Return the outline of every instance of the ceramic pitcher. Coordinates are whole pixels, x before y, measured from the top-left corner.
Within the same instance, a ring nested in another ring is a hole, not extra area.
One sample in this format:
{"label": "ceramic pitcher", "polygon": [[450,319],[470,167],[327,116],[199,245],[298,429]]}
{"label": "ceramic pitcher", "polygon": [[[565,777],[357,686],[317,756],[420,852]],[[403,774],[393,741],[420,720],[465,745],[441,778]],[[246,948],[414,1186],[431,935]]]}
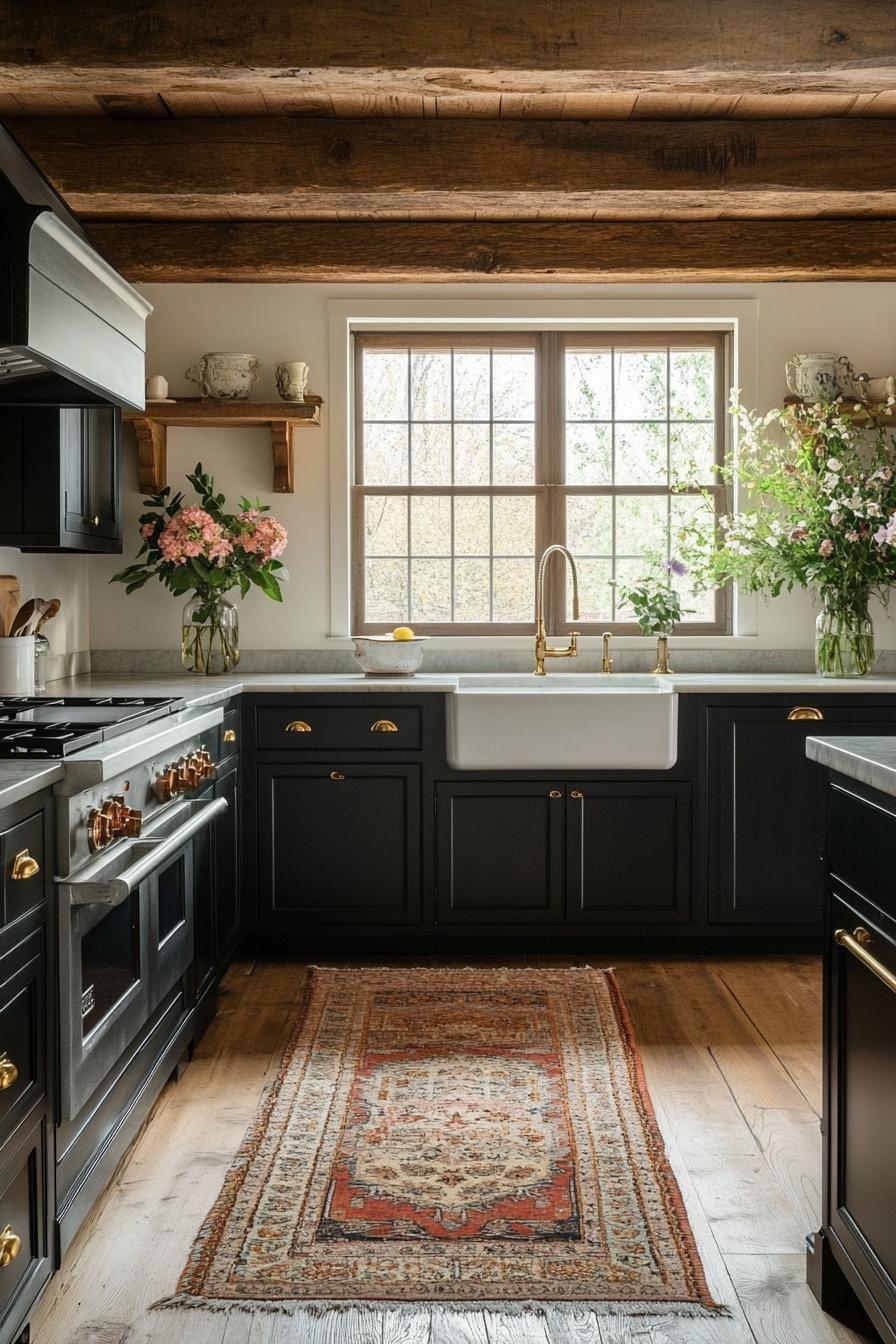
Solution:
{"label": "ceramic pitcher", "polygon": [[831,400],[839,393],[837,374],[838,357],[831,353],[805,353],[795,355],[785,363],[785,374],[789,389],[796,396],[809,400]]}

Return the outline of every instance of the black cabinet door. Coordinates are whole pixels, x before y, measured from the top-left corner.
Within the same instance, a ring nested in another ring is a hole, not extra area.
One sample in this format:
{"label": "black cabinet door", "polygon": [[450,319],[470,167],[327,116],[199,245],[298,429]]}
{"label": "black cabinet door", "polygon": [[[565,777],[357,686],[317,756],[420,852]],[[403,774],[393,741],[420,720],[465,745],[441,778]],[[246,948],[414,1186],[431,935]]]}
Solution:
{"label": "black cabinet door", "polygon": [[67,532],[89,538],[110,541],[120,539],[121,455],[120,432],[120,413],[115,408],[97,406],[60,409],[60,441],[64,487],[64,525]]}
{"label": "black cabinet door", "polygon": [[690,916],[690,788],[688,784],[635,783],[567,784],[567,918],[572,922],[597,924],[662,925],[686,922]]}
{"label": "black cabinet door", "polygon": [[215,836],[215,960],[216,972],[220,974],[232,956],[239,940],[240,925],[239,874],[240,869],[239,836],[239,804],[238,769],[235,763],[232,768],[221,773],[215,783],[214,796],[226,798],[229,809],[216,821]]}
{"label": "black cabinet door", "polygon": [[562,920],[564,804],[562,781],[543,781],[522,783],[489,781],[481,783],[437,783],[437,917],[439,924],[500,923],[511,932],[516,925],[556,923]]}
{"label": "black cabinet door", "polygon": [[869,695],[863,706],[831,704],[829,698],[810,702],[825,716],[820,720],[788,719],[794,704],[709,707],[707,713],[706,831],[708,915],[711,923],[752,926],[783,926],[795,932],[821,933],[823,888],[822,854],[824,773],[804,756],[807,735],[891,734],[896,723],[896,708],[880,708]]}
{"label": "black cabinet door", "polygon": [[360,926],[409,924],[420,920],[420,767],[412,765],[378,766],[343,765],[339,767],[284,764],[257,766],[257,919],[260,927],[332,926],[351,934]]}
{"label": "black cabinet door", "polygon": [[[859,944],[892,975],[896,975],[896,920],[837,886],[835,880],[831,896],[825,1002],[828,1057],[826,1111],[826,1220],[837,1242],[845,1249],[851,1269],[892,1331],[896,1332],[896,1168],[893,1158],[892,1119],[896,1111],[896,1070],[893,1066],[893,1051],[896,1040],[896,994],[848,949],[835,943],[832,936],[839,928],[859,937]],[[861,827],[855,834],[855,846],[863,845]]]}

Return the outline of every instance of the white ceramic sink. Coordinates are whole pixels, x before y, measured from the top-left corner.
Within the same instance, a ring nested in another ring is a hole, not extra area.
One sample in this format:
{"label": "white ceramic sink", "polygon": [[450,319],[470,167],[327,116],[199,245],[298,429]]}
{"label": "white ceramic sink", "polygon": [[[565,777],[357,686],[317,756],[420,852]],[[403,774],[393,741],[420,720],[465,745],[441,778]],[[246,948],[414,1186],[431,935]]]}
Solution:
{"label": "white ceramic sink", "polygon": [[460,676],[456,693],[447,696],[447,750],[449,764],[458,769],[582,769],[663,770],[673,767],[677,758],[677,697],[673,682],[664,677],[633,674],[557,674],[544,676],[487,674]]}

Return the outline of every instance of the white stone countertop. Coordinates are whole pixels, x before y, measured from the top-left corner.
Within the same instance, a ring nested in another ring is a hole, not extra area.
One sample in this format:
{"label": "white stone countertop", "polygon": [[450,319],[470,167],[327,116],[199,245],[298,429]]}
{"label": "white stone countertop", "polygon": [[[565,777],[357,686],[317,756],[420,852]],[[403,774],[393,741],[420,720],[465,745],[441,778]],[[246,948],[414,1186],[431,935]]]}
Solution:
{"label": "white stone countertop", "polygon": [[896,796],[896,734],[892,737],[870,736],[847,736],[835,738],[809,737],[806,742],[806,755],[812,761],[886,794]]}
{"label": "white stone countertop", "polygon": [[[183,697],[190,708],[214,704],[242,692],[294,693],[298,694],[347,692],[372,693],[453,693],[468,675],[475,675],[478,684],[499,686],[504,674],[421,673],[411,677],[369,677],[359,673],[331,674],[249,673],[241,675],[237,673],[208,677],[197,675],[90,674],[49,682],[46,694],[89,695],[124,695],[139,692],[151,695]],[[670,688],[681,694],[772,693],[803,695],[853,694],[896,694],[896,676],[873,675],[863,678],[822,678],[808,673],[681,673],[669,677]],[[572,686],[580,675],[588,675],[593,686],[595,673],[569,673],[549,671],[545,679],[532,679],[533,688],[548,688],[551,682]],[[606,675],[607,686],[626,685],[627,673]]]}
{"label": "white stone countertop", "polygon": [[1,760],[0,765],[0,808],[4,808],[55,784],[63,778],[64,770],[62,761],[36,761],[24,762]]}

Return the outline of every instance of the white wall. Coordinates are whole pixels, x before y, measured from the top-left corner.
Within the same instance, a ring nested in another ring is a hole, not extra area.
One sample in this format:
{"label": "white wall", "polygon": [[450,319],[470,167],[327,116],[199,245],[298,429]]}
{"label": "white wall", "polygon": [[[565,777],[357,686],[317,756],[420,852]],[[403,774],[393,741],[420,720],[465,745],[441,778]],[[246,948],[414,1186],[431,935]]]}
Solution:
{"label": "white wall", "polygon": [[50,640],[53,653],[59,655],[75,653],[90,648],[89,609],[89,575],[87,558],[74,555],[63,556],[28,554],[9,548],[0,548],[0,572],[18,576],[22,601],[35,596],[51,599],[57,596],[63,603],[59,614],[43,631]]}
{"label": "white wall", "polygon": [[[896,284],[821,283],[788,285],[627,287],[587,286],[450,286],[148,285],[142,288],[155,307],[148,329],[148,371],[167,375],[173,397],[196,394],[182,373],[205,350],[240,350],[258,353],[265,366],[253,396],[274,401],[273,365],[281,359],[305,359],[311,366],[311,390],[329,401],[342,390],[330,386],[328,375],[328,300],[349,298],[537,300],[542,316],[545,299],[594,300],[596,316],[603,298],[755,298],[758,304],[758,399],[763,408],[779,403],[784,394],[783,361],[801,350],[830,350],[849,354],[857,368],[878,374],[896,371]],[[330,441],[326,405],[322,428],[299,431],[296,461],[296,493],[273,496],[269,436],[265,430],[170,430],[168,440],[169,481],[177,482],[200,459],[228,496],[257,495],[270,502],[291,533],[287,561],[292,576],[282,609],[254,591],[241,607],[241,642],[244,649],[319,649],[329,646],[329,453],[345,453],[345,444]],[[118,557],[90,557],[90,639],[94,649],[174,648],[178,634],[180,602],[156,585],[130,597],[107,580],[124,561]],[[760,604],[754,648],[808,648],[812,642],[812,605],[804,594]],[[125,451],[125,560],[130,556],[140,509],[134,446],[129,434]],[[896,648],[896,625],[881,615],[875,619],[880,648]],[[63,558],[52,562],[53,573],[72,575],[79,561]]]}

